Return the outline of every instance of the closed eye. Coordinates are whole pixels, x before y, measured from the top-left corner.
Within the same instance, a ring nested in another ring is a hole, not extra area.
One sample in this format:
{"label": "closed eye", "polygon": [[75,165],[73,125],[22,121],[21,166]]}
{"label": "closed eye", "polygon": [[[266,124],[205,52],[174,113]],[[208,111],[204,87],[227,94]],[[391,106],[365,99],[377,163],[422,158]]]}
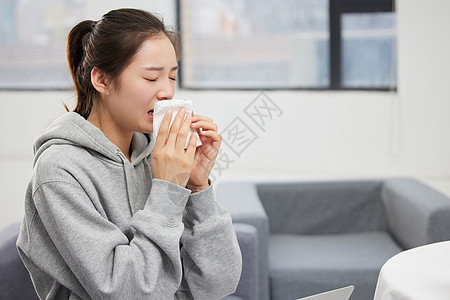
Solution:
{"label": "closed eye", "polygon": [[[158,78],[154,79],[144,78],[146,80],[150,82],[155,82],[159,79]],[[176,78],[173,78],[169,77],[170,80],[175,81],[176,81]]]}

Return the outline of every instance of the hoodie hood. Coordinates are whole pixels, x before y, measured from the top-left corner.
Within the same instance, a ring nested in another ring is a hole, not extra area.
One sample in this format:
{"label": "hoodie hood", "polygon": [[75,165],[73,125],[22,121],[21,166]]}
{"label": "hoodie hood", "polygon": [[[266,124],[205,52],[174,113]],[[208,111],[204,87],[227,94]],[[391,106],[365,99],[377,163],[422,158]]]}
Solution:
{"label": "hoodie hood", "polygon": [[[53,145],[72,145],[87,148],[88,150],[115,162],[124,163],[124,156],[117,146],[110,141],[99,128],[89,122],[80,115],[74,112],[68,112],[63,115],[51,123],[45,131],[35,141],[33,150],[35,155],[34,164],[46,149]],[[150,134],[145,134],[134,132],[131,146],[132,148],[131,163],[134,167],[145,158],[149,156],[153,148],[152,138]]]}

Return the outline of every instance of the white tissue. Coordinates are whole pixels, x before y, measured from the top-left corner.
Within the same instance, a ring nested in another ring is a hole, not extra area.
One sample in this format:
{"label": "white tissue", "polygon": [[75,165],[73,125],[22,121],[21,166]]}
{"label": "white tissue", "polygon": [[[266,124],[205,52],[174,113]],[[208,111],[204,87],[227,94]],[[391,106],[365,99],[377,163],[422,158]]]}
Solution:
{"label": "white tissue", "polygon": [[[153,117],[153,134],[155,142],[157,137],[161,123],[165,114],[168,110],[172,110],[172,117],[169,128],[171,126],[179,110],[183,107],[187,110],[183,121],[187,116],[192,114],[192,101],[188,99],[181,100],[177,99],[173,99],[171,100],[164,100],[155,102]],[[201,141],[196,129],[190,128],[187,136],[185,145],[185,149],[187,148],[190,140],[190,136],[194,133],[197,137],[197,146],[202,145]]]}

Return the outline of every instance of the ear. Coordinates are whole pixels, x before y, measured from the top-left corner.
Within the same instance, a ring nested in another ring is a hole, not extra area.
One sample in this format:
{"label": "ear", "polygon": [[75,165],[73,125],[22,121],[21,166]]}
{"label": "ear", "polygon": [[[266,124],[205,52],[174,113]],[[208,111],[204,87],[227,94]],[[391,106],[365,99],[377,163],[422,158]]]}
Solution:
{"label": "ear", "polygon": [[93,86],[100,94],[105,95],[109,95],[110,91],[109,84],[105,73],[96,67],[94,67],[91,72],[91,82]]}

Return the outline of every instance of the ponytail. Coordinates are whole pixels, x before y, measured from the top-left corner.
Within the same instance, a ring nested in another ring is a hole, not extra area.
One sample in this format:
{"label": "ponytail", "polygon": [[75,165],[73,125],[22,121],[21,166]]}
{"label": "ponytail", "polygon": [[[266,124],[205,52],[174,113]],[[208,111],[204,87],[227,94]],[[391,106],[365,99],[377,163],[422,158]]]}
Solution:
{"label": "ponytail", "polygon": [[89,20],[78,23],[69,33],[67,41],[67,58],[74,85],[74,89],[77,95],[77,101],[74,111],[78,113],[86,119],[89,115],[92,109],[97,92],[92,85],[90,75],[93,67],[91,63],[92,59],[87,55],[89,46],[89,40],[96,22]]}

